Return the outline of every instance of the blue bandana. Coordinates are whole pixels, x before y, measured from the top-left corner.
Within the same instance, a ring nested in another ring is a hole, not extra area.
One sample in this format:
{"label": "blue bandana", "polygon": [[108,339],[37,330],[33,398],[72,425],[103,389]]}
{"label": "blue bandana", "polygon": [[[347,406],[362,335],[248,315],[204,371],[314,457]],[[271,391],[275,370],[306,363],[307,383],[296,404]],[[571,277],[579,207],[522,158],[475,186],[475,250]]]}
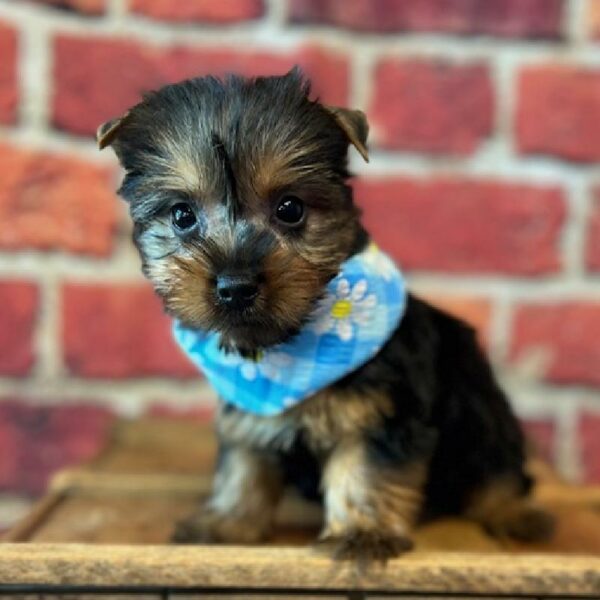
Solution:
{"label": "blue bandana", "polygon": [[375,244],[370,244],[365,250],[344,262],[340,272],[327,286],[325,297],[319,304],[302,330],[290,340],[262,351],[256,359],[244,358],[235,353],[226,353],[219,348],[219,334],[184,328],[177,320],[174,326],[175,338],[192,362],[201,369],[221,398],[241,410],[263,416],[279,414],[347,375],[371,359],[389,339],[401,320],[406,304],[406,291],[403,276],[389,257],[378,249]]}

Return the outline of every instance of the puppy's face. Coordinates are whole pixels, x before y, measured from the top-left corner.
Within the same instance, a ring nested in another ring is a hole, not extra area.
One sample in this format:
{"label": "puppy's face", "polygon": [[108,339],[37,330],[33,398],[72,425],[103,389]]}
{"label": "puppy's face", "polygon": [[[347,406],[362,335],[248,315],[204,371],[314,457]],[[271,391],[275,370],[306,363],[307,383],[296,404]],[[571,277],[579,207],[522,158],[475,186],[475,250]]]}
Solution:
{"label": "puppy's face", "polygon": [[365,142],[368,128],[363,113],[327,107],[308,99],[308,90],[296,70],[285,76],[246,80],[236,77],[223,82],[210,78],[190,80],[150,94],[123,117],[102,125],[97,133],[100,146],[112,145],[127,173],[119,193],[129,202],[134,225],[134,240],[140,252],[145,273],[164,302],[167,311],[189,327],[220,332],[223,345],[248,352],[284,341],[298,330],[322,294],[325,285],[338,271],[341,263],[365,241],[347,182],[346,158],[348,143],[353,143],[366,158]]}

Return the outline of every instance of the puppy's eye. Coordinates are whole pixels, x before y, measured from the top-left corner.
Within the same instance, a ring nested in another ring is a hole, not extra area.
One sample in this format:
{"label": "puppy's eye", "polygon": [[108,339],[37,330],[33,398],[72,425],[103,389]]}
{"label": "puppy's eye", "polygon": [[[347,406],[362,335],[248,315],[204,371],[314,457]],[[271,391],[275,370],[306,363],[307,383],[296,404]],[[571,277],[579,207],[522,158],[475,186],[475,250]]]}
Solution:
{"label": "puppy's eye", "polygon": [[171,209],[172,224],[180,231],[186,231],[192,228],[196,224],[197,220],[193,211],[189,204],[185,203],[176,203]]}
{"label": "puppy's eye", "polygon": [[300,224],[304,216],[304,205],[301,199],[292,195],[285,195],[280,199],[275,212],[276,218],[281,222],[287,225],[295,225]]}

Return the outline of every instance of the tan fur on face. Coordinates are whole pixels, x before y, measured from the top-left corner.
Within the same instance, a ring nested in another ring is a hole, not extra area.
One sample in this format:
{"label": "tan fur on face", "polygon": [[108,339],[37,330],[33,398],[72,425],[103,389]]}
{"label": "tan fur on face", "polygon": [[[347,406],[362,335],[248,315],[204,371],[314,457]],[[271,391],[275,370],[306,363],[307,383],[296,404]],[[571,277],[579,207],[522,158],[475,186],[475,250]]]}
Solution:
{"label": "tan fur on face", "polygon": [[163,260],[149,262],[146,268],[146,275],[152,282],[157,292],[163,299],[167,310],[185,322],[194,323],[200,326],[209,324],[213,316],[214,301],[213,296],[212,272],[204,254],[200,251],[196,251],[185,257],[173,257]]}
{"label": "tan fur on face", "polygon": [[[186,323],[199,328],[214,330],[217,324],[223,343],[236,342],[235,333],[229,328],[227,319],[221,316],[215,293],[215,278],[208,250],[199,246],[190,246],[174,256],[148,262],[145,272],[164,301],[167,311]],[[263,270],[263,282],[253,308],[262,323],[262,327],[275,332],[280,326],[283,332],[294,331],[300,328],[307,313],[312,310],[329,276],[319,271],[297,254],[281,246],[277,246],[265,259]],[[226,254],[228,244],[213,239],[210,247]]]}
{"label": "tan fur on face", "polygon": [[[223,344],[244,347],[244,341],[251,345],[253,327],[261,336],[272,332],[274,339],[294,333],[301,328],[306,318],[315,307],[324,287],[334,272],[329,270],[323,270],[308,261],[285,241],[276,241],[272,250],[267,253],[258,272],[261,278],[260,292],[252,308],[253,321],[249,326],[250,331],[244,332],[240,323],[233,325],[218,305],[215,292],[216,274],[213,264],[227,264],[228,256],[235,254],[236,239],[233,230],[219,218],[209,222],[211,237],[199,242],[184,244],[169,231],[170,224],[166,220],[154,222],[153,227],[139,237],[139,243],[150,260],[146,261],[145,272],[164,302],[167,311],[188,325],[202,329],[219,331]],[[159,256],[167,248],[172,251],[165,256]],[[153,248],[153,239],[158,239],[157,247]],[[259,223],[255,230],[261,231]]]}
{"label": "tan fur on face", "polygon": [[[251,172],[248,180],[259,198],[267,199],[271,196],[274,190],[286,188],[296,183],[302,178],[318,172],[321,166],[305,159],[318,151],[316,145],[295,145],[285,148],[278,148],[268,147],[259,153],[256,160],[249,165]],[[297,141],[292,139],[293,144]]]}
{"label": "tan fur on face", "polygon": [[172,160],[166,162],[163,176],[160,185],[170,189],[183,191],[192,194],[200,194],[206,185],[206,177],[203,169],[189,155],[179,153],[174,156]]}
{"label": "tan fur on face", "polygon": [[[147,184],[163,189],[184,192],[204,199],[211,197],[210,191],[216,189],[218,184],[217,170],[211,160],[212,156],[201,156],[192,139],[183,140],[172,136],[174,132],[155,130],[156,142],[160,145],[161,151],[160,155],[154,153],[145,155],[147,178]],[[187,128],[191,130],[191,125]]]}
{"label": "tan fur on face", "polygon": [[302,324],[303,318],[309,313],[327,281],[329,274],[321,272],[306,260],[289,249],[279,246],[266,257],[264,265],[265,283],[265,296],[267,304],[267,309],[278,321],[288,323],[293,328],[299,328]]}

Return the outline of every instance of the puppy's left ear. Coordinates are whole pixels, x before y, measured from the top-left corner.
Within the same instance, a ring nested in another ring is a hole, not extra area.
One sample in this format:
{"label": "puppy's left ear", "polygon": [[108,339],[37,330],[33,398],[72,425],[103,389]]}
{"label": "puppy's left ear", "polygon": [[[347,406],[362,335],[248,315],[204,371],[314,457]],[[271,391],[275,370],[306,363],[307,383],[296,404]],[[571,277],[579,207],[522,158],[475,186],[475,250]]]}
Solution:
{"label": "puppy's left ear", "polygon": [[101,150],[112,143],[117,136],[120,129],[127,121],[130,115],[129,111],[119,118],[112,119],[100,125],[96,132],[96,139],[99,149]]}
{"label": "puppy's left ear", "polygon": [[369,127],[365,113],[360,110],[354,110],[338,107],[325,105],[324,107],[334,118],[339,126],[345,133],[349,141],[358,151],[366,162],[369,162],[369,158],[366,143],[369,131]]}

